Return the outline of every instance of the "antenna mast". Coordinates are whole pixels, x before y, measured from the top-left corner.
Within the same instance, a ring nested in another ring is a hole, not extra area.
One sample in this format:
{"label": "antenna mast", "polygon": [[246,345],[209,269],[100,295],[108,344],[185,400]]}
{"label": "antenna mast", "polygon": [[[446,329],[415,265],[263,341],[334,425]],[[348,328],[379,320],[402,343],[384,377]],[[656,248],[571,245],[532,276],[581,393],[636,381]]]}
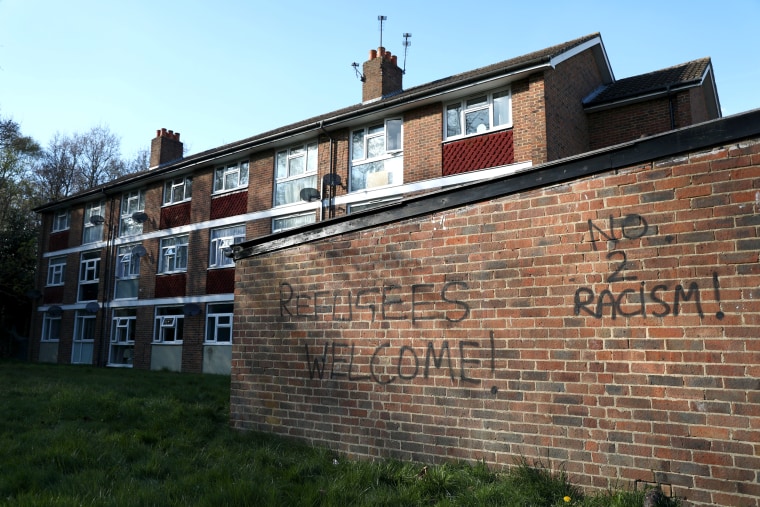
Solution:
{"label": "antenna mast", "polygon": [[387,16],[382,15],[378,15],[378,19],[380,27],[380,47],[383,47],[382,37],[383,35],[383,22],[387,20]]}
{"label": "antenna mast", "polygon": [[404,50],[404,60],[403,65],[402,74],[405,74],[405,69],[407,53],[407,50],[411,43],[410,39],[412,35],[411,33],[404,33],[403,36],[404,40],[402,44],[403,44]]}

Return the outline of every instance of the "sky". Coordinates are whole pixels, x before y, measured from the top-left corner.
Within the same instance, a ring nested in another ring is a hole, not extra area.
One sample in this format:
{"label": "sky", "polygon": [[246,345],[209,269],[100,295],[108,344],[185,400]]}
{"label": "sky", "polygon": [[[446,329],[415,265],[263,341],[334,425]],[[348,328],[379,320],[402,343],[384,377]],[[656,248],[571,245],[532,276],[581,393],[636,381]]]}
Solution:
{"label": "sky", "polygon": [[[405,65],[405,89],[514,57],[597,32],[601,35],[616,79],[654,71],[703,57],[711,57],[724,117],[760,107],[760,29],[760,0],[574,1],[447,1],[389,0],[374,2],[331,0],[309,1],[215,0],[0,0],[0,118],[11,118],[44,147],[56,133],[69,135],[105,125],[121,139],[122,156],[127,160],[148,147],[158,128],[178,131],[189,155],[361,102],[361,84],[350,64],[367,60],[369,50],[382,45],[399,57],[399,65]],[[412,33],[405,59],[402,34]],[[386,16],[381,33],[378,17]]]}

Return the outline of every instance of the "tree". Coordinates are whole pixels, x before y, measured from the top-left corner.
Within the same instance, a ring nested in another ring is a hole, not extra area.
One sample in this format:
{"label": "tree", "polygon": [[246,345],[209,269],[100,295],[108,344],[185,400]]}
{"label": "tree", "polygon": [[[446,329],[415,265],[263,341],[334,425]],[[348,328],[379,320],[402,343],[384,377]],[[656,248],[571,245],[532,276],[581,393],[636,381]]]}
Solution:
{"label": "tree", "polygon": [[120,138],[111,132],[107,127],[97,125],[84,134],[75,136],[76,142],[81,154],[79,158],[79,174],[81,179],[78,189],[83,190],[91,188],[121,176],[125,173],[124,163],[120,159]]}
{"label": "tree", "polygon": [[32,139],[21,134],[20,126],[13,120],[0,117],[0,356],[9,354],[13,350],[14,336],[22,336],[27,327],[31,310],[26,294],[33,286],[34,271],[36,262],[36,246],[38,231],[36,216],[32,210],[34,199],[34,186],[30,184],[28,176],[32,165],[41,152],[40,146]]}

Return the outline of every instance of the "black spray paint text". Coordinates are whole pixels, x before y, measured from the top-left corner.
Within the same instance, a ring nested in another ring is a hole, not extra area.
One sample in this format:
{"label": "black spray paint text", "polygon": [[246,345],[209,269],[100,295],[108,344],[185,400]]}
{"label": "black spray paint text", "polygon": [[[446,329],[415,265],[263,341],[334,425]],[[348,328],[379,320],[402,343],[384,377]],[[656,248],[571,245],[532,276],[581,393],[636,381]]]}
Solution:
{"label": "black spray paint text", "polygon": [[[473,377],[472,370],[483,366],[484,362],[490,361],[490,372],[494,373],[495,367],[494,335],[491,331],[487,360],[479,341],[460,340],[458,346],[450,347],[448,340],[441,341],[438,350],[432,341],[428,342],[424,350],[407,345],[398,348],[398,353],[392,352],[391,342],[383,342],[376,346],[368,362],[360,365],[357,361],[356,343],[328,342],[312,351],[307,343],[305,346],[306,360],[310,379],[344,379],[350,381],[364,381],[369,380],[380,385],[387,385],[399,381],[411,381],[421,375],[425,379],[429,378],[432,369],[445,370],[452,381],[458,380],[468,384],[480,384],[483,379]],[[452,348],[454,348],[454,359],[452,359]]]}
{"label": "black spray paint text", "polygon": [[315,320],[329,315],[332,320],[350,322],[357,319],[357,314],[361,312],[370,312],[370,321],[381,320],[387,321],[398,320],[411,320],[413,325],[419,321],[442,319],[451,322],[459,322],[469,317],[470,307],[456,292],[469,289],[467,283],[462,281],[450,281],[439,285],[426,283],[422,284],[413,284],[408,288],[398,285],[385,283],[379,286],[351,290],[323,291],[296,291],[289,282],[280,283],[280,297],[279,302],[280,316]]}

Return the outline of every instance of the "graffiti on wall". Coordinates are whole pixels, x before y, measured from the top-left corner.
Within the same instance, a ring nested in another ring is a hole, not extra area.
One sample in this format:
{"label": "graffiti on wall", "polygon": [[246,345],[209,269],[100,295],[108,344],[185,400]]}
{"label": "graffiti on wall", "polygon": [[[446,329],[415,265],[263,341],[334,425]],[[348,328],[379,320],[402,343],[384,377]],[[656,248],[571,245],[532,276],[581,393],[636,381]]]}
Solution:
{"label": "graffiti on wall", "polygon": [[[713,272],[710,287],[692,280],[683,283],[640,280],[637,271],[639,261],[629,260],[627,247],[638,245],[640,239],[657,233],[642,215],[631,214],[621,218],[610,216],[608,221],[587,221],[587,231],[593,250],[599,252],[599,245],[607,245],[606,259],[610,268],[602,277],[604,288],[583,286],[574,291],[573,314],[602,318],[656,317],[677,316],[688,311],[704,317],[703,302],[707,297],[718,304],[716,318],[723,319],[724,315],[720,308],[720,285],[717,272]],[[482,385],[488,375],[492,379],[496,371],[494,331],[490,331],[487,345],[485,336],[451,342],[446,339],[429,341],[423,346],[393,346],[391,341],[385,340],[373,346],[361,345],[351,341],[329,340],[321,344],[304,344],[304,358],[310,380],[370,381],[380,386],[443,374],[463,385]],[[453,326],[470,317],[471,307],[465,295],[469,288],[466,281],[450,281],[443,283],[422,283],[405,286],[386,282],[370,287],[353,289],[297,291],[290,282],[280,282],[279,314],[282,319],[311,321],[352,322],[358,321],[388,323],[392,321],[407,321],[413,328],[425,321],[439,320]],[[491,392],[495,394],[499,389],[492,385]]]}
{"label": "graffiti on wall", "polygon": [[[607,287],[597,293],[592,287],[581,287],[576,290],[574,297],[574,312],[576,316],[589,315],[598,319],[608,316],[614,320],[618,317],[654,317],[679,316],[685,304],[691,303],[696,313],[701,317],[705,316],[702,304],[704,288],[695,281],[684,283],[656,283],[638,280],[633,262],[629,260],[625,247],[626,240],[637,240],[649,234],[651,229],[646,219],[639,214],[631,214],[617,220],[610,215],[608,223],[601,224],[588,220],[588,233],[593,250],[598,251],[598,242],[605,242],[612,247],[605,256],[613,268],[605,276]],[[720,304],[720,285],[717,272],[712,272],[712,285],[708,289],[716,302]],[[613,292],[611,285],[620,282],[628,282],[629,286]],[[715,315],[719,320],[724,317],[724,313],[719,309]]]}

